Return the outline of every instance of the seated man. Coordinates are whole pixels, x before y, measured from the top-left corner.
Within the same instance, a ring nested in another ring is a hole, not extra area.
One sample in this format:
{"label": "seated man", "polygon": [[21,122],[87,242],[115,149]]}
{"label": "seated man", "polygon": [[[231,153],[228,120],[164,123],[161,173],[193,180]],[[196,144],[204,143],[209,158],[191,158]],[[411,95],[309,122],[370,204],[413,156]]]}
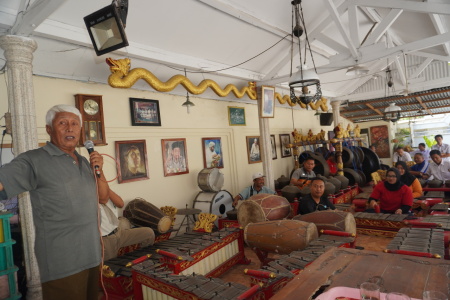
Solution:
{"label": "seated man", "polygon": [[259,172],[252,175],[253,183],[253,184],[243,189],[238,195],[234,197],[232,206],[237,206],[239,200],[246,200],[250,198],[252,196],[260,193],[275,194],[277,193],[270,188],[266,186],[264,186],[264,178],[265,176],[261,173]]}
{"label": "seated man", "polygon": [[109,190],[109,200],[105,203],[100,203],[101,225],[102,238],[104,247],[104,261],[117,257],[118,250],[123,247],[139,243],[143,247],[154,244],[155,236],[153,229],[147,227],[131,228],[131,225],[126,218],[122,218],[118,219],[116,206],[121,208],[124,206],[124,202],[122,198],[111,190]]}
{"label": "seated man", "polygon": [[399,161],[403,161],[405,162],[412,161],[412,159],[409,153],[404,151],[405,150],[401,147],[397,147],[393,156],[393,162],[395,163]]}
{"label": "seated man", "polygon": [[324,194],[325,190],[325,183],[323,179],[319,178],[313,178],[311,181],[311,193],[302,198],[300,202],[298,210],[298,214],[306,214],[311,213],[315,211],[321,211],[330,209],[335,210],[336,208]]}
{"label": "seated man", "polygon": [[428,170],[429,164],[428,160],[425,159],[423,154],[418,152],[416,152],[414,156],[414,161],[416,164],[410,167],[410,173],[416,177],[421,179],[422,177],[423,179],[423,174]]}
{"label": "seated man", "polygon": [[419,148],[411,153],[412,154],[421,153],[423,156],[424,160],[428,161],[429,160],[430,160],[429,154],[430,150],[428,149],[426,149],[426,147],[425,143],[419,143],[418,147]]}
{"label": "seated man", "polygon": [[296,186],[301,189],[305,187],[310,185],[312,179],[316,177],[316,175],[313,170],[315,166],[315,162],[314,158],[310,157],[307,157],[303,163],[303,167],[301,168],[296,169],[292,174],[290,183]]}
{"label": "seated man", "polygon": [[422,175],[424,179],[431,179],[431,175],[434,179],[446,181],[444,180],[450,180],[450,161],[447,161],[442,158],[441,153],[439,150],[430,150],[430,157],[432,161],[429,165],[428,170],[424,173]]}
{"label": "seated man", "polygon": [[331,152],[326,162],[327,162],[328,165],[330,170],[330,175],[336,175],[338,170],[337,165],[335,154],[335,152]]}

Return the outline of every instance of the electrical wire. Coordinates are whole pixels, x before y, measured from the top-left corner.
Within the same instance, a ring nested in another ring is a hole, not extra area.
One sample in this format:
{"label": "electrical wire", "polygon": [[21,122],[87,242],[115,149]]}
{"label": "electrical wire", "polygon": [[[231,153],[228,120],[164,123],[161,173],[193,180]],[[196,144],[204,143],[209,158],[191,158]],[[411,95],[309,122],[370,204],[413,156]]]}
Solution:
{"label": "electrical wire", "polygon": [[[228,67],[221,69],[214,70],[210,71],[186,71],[189,73],[198,73],[202,74],[207,73],[213,73],[230,69],[237,67],[246,63],[258,57],[277,45],[278,44],[289,36],[291,35],[289,34],[287,34],[274,44],[268,48],[256,55],[238,64]],[[161,64],[171,69],[173,69],[179,71],[185,71],[182,69],[180,69],[163,64]]]}

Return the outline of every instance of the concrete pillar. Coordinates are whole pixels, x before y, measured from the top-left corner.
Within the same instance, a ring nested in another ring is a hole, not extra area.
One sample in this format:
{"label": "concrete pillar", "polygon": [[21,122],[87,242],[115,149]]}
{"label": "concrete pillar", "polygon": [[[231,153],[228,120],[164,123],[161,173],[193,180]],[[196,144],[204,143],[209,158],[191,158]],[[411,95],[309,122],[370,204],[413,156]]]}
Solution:
{"label": "concrete pillar", "polygon": [[257,107],[258,111],[259,119],[260,139],[261,157],[263,164],[263,174],[266,176],[265,181],[265,185],[269,187],[275,191],[274,175],[273,171],[272,162],[273,161],[271,148],[270,133],[269,122],[270,118],[261,118],[261,99],[259,96],[257,102],[258,103]]}
{"label": "concrete pillar", "polygon": [[340,121],[340,107],[341,101],[339,100],[335,100],[331,101],[333,116],[334,126],[338,126],[338,125]]}
{"label": "concrete pillar", "polygon": [[[8,86],[8,101],[12,119],[12,134],[14,142],[14,153],[17,155],[24,152],[38,147],[36,115],[33,85],[32,68],[33,53],[36,49],[37,45],[35,41],[29,38],[18,36],[6,35],[0,37],[0,46],[4,51],[4,55],[6,59]],[[29,193],[27,192],[19,195],[20,216],[24,251],[24,259],[27,281],[28,292],[26,298],[31,300],[42,299],[41,292],[40,276],[34,251],[35,232]]]}

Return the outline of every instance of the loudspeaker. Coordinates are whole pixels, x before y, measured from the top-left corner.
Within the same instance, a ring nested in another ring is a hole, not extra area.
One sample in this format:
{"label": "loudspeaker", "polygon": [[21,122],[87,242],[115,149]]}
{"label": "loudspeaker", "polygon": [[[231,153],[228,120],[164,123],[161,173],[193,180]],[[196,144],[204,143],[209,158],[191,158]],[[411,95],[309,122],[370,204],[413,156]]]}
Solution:
{"label": "loudspeaker", "polygon": [[323,126],[328,126],[332,124],[333,120],[333,113],[321,113],[320,116],[320,125]]}

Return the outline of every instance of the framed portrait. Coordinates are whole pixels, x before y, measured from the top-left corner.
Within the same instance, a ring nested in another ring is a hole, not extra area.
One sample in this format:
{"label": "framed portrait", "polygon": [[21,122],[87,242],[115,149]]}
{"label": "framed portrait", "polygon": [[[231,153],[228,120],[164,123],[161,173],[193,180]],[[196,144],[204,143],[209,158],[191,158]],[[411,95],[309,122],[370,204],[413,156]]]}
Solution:
{"label": "framed portrait", "polygon": [[276,144],[275,139],[275,135],[270,135],[271,146],[272,156],[272,160],[277,159]]}
{"label": "framed portrait", "polygon": [[288,148],[285,146],[291,143],[290,136],[290,134],[280,134],[279,136],[280,140],[281,156],[283,158],[292,156],[292,149],[290,148]]}
{"label": "framed portrait", "polygon": [[177,138],[175,139],[162,139],[161,142],[163,159],[164,177],[185,174],[189,173],[187,153],[186,144],[186,138]]}
{"label": "framed portrait", "polygon": [[261,117],[264,118],[273,118],[274,116],[274,109],[275,89],[274,87],[266,86],[262,86],[261,89]]}
{"label": "framed portrait", "polygon": [[132,126],[161,126],[160,110],[159,105],[159,100],[153,100],[134,98],[129,98],[130,103],[130,107]]}
{"label": "framed portrait", "polygon": [[389,136],[388,127],[387,125],[382,125],[380,126],[376,126],[370,127],[370,138],[371,144],[375,146],[377,155],[381,158],[389,158],[390,156]]}
{"label": "framed portrait", "polygon": [[149,179],[148,172],[148,168],[146,148],[146,140],[134,140],[130,141],[115,141],[116,160],[118,163],[119,171],[118,180],[119,184],[129,182],[141,180]]}
{"label": "framed portrait", "polygon": [[247,136],[246,139],[248,158],[248,163],[250,164],[262,162],[260,148],[260,137],[258,136]]}
{"label": "framed portrait", "polygon": [[228,111],[229,125],[232,126],[245,126],[246,124],[245,112],[245,108],[243,107],[228,106]]}
{"label": "framed portrait", "polygon": [[206,138],[202,138],[202,144],[203,156],[204,168],[223,168],[223,163],[222,146],[220,137],[208,137]]}

